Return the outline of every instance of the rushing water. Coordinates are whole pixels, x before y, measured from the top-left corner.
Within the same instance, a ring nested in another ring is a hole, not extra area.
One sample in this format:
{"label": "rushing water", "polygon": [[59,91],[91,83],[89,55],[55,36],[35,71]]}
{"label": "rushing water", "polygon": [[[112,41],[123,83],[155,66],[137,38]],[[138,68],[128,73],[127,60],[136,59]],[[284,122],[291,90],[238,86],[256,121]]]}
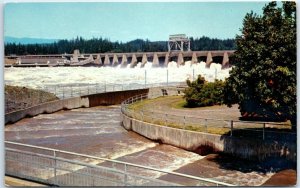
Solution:
{"label": "rushing water", "polygon": [[[246,172],[238,171],[219,167],[219,164],[194,153],[168,145],[156,143],[141,136],[133,132],[126,131],[120,124],[120,107],[116,106],[110,107],[102,107],[84,108],[67,111],[62,111],[51,114],[43,114],[30,118],[26,118],[5,127],[5,140],[52,148],[101,157],[109,158],[155,168],[168,171],[177,171],[197,176],[209,178],[228,183],[252,186],[259,185],[268,179],[273,174],[262,174],[254,171]],[[165,176],[159,172],[149,171],[134,169],[134,173],[140,174],[150,178],[160,178],[186,185],[198,185],[199,182],[173,177]],[[76,160],[82,160],[89,163],[102,165],[102,161],[94,160],[89,160],[81,158],[76,158]],[[50,178],[54,174],[45,174],[41,175]],[[234,160],[226,165],[234,164]],[[81,170],[75,167],[71,167],[75,170]]]}
{"label": "rushing water", "polygon": [[186,79],[194,80],[199,74],[205,77],[206,80],[213,81],[215,78],[224,80],[229,74],[230,69],[226,69],[222,70],[220,64],[211,63],[210,68],[205,68],[205,63],[203,62],[191,65],[191,61],[187,61],[184,66],[177,67],[177,62],[170,62],[167,68],[152,68],[152,63],[150,62],[146,63],[145,67],[140,68],[141,64],[140,63],[134,68],[120,68],[120,66],[116,67],[42,67],[20,68],[5,68],[4,71],[5,84],[20,86],[25,86],[33,88],[55,85],[59,84],[63,85],[78,84],[121,84],[125,85],[135,84],[139,85],[159,83],[163,84],[175,82],[185,82]]}
{"label": "rushing water", "polygon": [[[86,109],[76,109],[68,111],[63,111],[52,114],[42,114],[32,118],[24,119],[14,124],[5,127],[5,140],[6,140],[64,150],[101,157],[116,159],[142,165],[171,171],[189,163],[204,158],[201,156],[172,146],[164,145],[160,145],[145,138],[135,133],[126,131],[120,124],[120,111],[119,107],[94,107]],[[146,173],[150,177],[155,178],[160,176],[160,172],[154,173]],[[96,164],[100,161],[89,161]]]}

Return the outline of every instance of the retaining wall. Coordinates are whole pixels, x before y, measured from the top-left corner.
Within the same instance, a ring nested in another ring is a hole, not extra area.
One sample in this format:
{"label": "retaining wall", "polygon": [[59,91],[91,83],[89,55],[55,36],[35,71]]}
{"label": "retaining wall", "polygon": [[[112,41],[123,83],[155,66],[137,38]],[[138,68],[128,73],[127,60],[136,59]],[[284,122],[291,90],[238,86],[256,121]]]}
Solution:
{"label": "retaining wall", "polygon": [[91,107],[103,105],[113,105],[120,104],[127,99],[136,95],[144,94],[149,92],[149,89],[136,89],[138,90],[133,90],[119,91],[102,93],[94,94],[83,96],[81,97],[87,97],[89,102],[89,107]]}
{"label": "retaining wall", "polygon": [[157,125],[137,120],[129,117],[122,113],[123,121],[123,125],[125,129],[133,131],[152,140],[155,140],[163,143],[168,144],[191,151],[193,151],[202,154],[209,150],[213,152],[222,152],[243,158],[248,159],[254,159],[263,160],[269,157],[278,157],[286,159],[293,162],[296,162],[296,141],[294,142],[272,140],[250,139],[244,139],[235,137],[231,137],[226,135],[220,135],[205,133],[191,131],[162,126]]}
{"label": "retaining wall", "polygon": [[21,110],[5,114],[5,124],[14,123],[26,117],[32,117],[40,114],[47,113],[52,113],[56,112],[60,110],[67,110],[84,107],[91,107],[103,105],[112,105],[119,104],[123,101],[130,97],[141,94],[147,93],[150,89],[138,89],[140,90],[135,90],[119,91],[103,93],[89,95],[60,100],[52,101],[28,108]]}

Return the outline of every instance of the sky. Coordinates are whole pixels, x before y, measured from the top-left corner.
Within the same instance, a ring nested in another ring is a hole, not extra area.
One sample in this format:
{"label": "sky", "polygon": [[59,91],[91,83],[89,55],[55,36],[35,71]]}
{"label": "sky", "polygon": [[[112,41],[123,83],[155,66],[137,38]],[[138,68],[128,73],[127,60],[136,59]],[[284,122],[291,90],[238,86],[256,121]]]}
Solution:
{"label": "sky", "polygon": [[80,36],[86,39],[103,37],[113,41],[120,41],[125,42],[136,39],[148,39],[151,41],[168,40],[169,34],[185,34],[190,37],[197,37],[206,36],[219,39],[234,38],[241,31],[244,15],[252,11],[258,14],[262,14],[262,9],[267,2],[161,2],[88,2],[90,3],[68,2],[61,3],[57,2],[50,3],[6,3],[4,9],[4,36],[16,37],[20,38],[25,37],[34,38],[57,39],[71,39]]}

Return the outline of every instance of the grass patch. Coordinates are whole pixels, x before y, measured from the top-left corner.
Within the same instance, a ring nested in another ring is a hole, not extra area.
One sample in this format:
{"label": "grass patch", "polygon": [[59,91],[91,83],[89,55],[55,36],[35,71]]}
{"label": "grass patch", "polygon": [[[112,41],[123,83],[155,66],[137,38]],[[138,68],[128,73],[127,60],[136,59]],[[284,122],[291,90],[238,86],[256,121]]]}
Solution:
{"label": "grass patch", "polygon": [[187,104],[185,100],[182,98],[182,99],[177,102],[176,102],[172,104],[171,105],[172,108],[179,109],[183,109],[187,108]]}
{"label": "grass patch", "polygon": [[[174,109],[181,109],[184,114],[189,114],[193,115],[193,111],[202,110],[208,110],[210,114],[216,112],[216,118],[223,119],[222,112],[228,110],[223,106],[218,105],[214,106],[201,107],[193,108],[189,108],[185,106],[186,102],[182,96],[169,96],[167,97],[161,97],[153,99],[145,99],[145,100],[136,102],[128,106],[130,113],[130,117],[146,122],[155,124],[160,126],[164,126],[198,132],[208,133],[222,135],[230,133],[229,119],[230,117],[226,120],[209,120],[204,123],[204,120],[196,116],[194,117],[184,119],[180,116],[181,112]],[[263,125],[258,122],[252,122],[251,124],[241,121],[239,122],[234,122],[234,132],[239,131],[247,132],[252,130],[252,132],[257,130],[262,132]],[[284,126],[274,126],[267,123],[266,126],[266,130],[283,131],[287,131],[291,129],[290,125]],[[172,114],[172,109],[174,110],[174,114]],[[165,116],[165,113],[170,115]],[[165,117],[167,117],[167,122]]]}

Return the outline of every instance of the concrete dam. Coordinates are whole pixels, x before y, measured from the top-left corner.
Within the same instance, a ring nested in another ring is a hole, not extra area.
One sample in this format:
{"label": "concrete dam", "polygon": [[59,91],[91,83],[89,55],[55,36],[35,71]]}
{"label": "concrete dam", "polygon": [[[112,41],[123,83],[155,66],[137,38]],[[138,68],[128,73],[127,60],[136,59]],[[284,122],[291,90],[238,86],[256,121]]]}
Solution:
{"label": "concrete dam", "polygon": [[234,51],[182,51],[156,52],[142,52],[120,53],[102,53],[80,54],[79,50],[74,50],[74,54],[64,54],[42,55],[8,56],[4,58],[15,60],[15,64],[5,65],[7,67],[13,66],[18,67],[34,67],[38,66],[42,67],[55,66],[117,66],[135,68],[140,61],[142,68],[148,62],[152,62],[152,67],[167,67],[169,62],[175,61],[178,66],[184,65],[185,61],[191,61],[191,64],[195,64],[202,61],[206,63],[206,67],[209,68],[212,62],[217,63],[222,65],[222,69],[229,68],[230,66],[230,57],[233,55]]}

